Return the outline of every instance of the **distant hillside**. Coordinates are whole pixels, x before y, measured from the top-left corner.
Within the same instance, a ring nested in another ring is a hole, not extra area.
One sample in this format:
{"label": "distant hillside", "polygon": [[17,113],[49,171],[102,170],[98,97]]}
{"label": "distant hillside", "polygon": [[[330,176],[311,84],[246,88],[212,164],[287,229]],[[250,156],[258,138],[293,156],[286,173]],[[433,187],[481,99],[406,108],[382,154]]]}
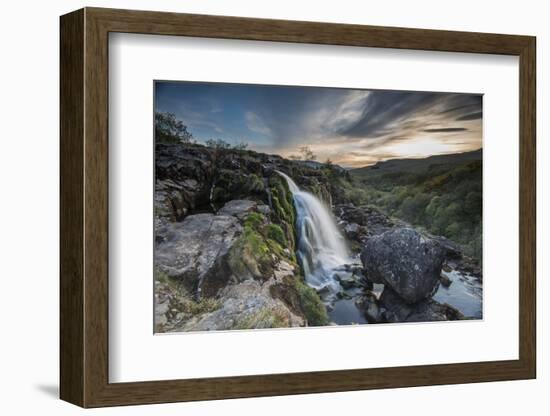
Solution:
{"label": "distant hillside", "polygon": [[374,165],[350,170],[351,174],[359,179],[363,179],[396,172],[419,173],[427,172],[430,168],[433,169],[437,167],[447,168],[458,165],[464,164],[468,162],[482,159],[482,148],[474,151],[452,154],[431,156],[426,158],[416,159],[394,159],[382,162],[379,162]]}
{"label": "distant hillside", "polygon": [[303,166],[313,169],[332,169],[342,173],[346,171],[347,170],[339,165],[333,163],[327,164],[325,161],[325,163],[314,160],[294,160],[294,162]]}
{"label": "distant hillside", "polygon": [[475,151],[448,155],[434,156],[422,159],[407,159],[391,160],[368,167],[348,171],[353,181],[348,194],[355,204],[367,204],[375,206],[387,214],[428,230],[433,234],[442,235],[462,245],[466,253],[481,260],[482,245],[482,149]]}

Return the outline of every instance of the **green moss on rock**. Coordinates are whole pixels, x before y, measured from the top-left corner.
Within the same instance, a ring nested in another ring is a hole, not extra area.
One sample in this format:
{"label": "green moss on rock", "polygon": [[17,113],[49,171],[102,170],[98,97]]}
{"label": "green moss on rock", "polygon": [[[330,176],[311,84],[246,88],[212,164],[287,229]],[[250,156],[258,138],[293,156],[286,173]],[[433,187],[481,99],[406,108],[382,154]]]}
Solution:
{"label": "green moss on rock", "polygon": [[253,314],[248,315],[239,320],[235,325],[233,329],[248,329],[271,328],[290,327],[289,317],[278,310],[269,308],[264,308]]}
{"label": "green moss on rock", "polygon": [[246,184],[246,190],[250,191],[252,193],[259,193],[263,192],[265,188],[263,180],[261,177],[255,174],[250,174],[248,177]]}
{"label": "green moss on rock", "polygon": [[268,238],[274,240],[282,246],[284,247],[288,245],[288,243],[285,234],[281,226],[271,223],[268,225],[267,232]]}
{"label": "green moss on rock", "polygon": [[292,195],[286,182],[277,176],[272,176],[270,179],[270,183],[272,195],[272,201],[274,209],[280,221],[284,221],[288,223],[293,224],[295,220],[295,212]]}
{"label": "green moss on rock", "polygon": [[329,324],[329,320],[326,308],[316,291],[298,278],[296,280],[295,285],[303,312],[310,326],[321,326]]}
{"label": "green moss on rock", "polygon": [[263,214],[256,212],[252,212],[248,214],[248,215],[245,219],[244,223],[245,227],[248,227],[256,230],[260,230],[266,220],[266,218]]}
{"label": "green moss on rock", "polygon": [[207,313],[212,312],[220,308],[221,304],[219,301],[213,298],[203,298],[198,302],[190,300],[186,300],[181,302],[182,307],[180,311],[192,316],[201,315]]}
{"label": "green moss on rock", "polygon": [[242,234],[233,246],[230,252],[229,259],[229,265],[236,277],[241,277],[243,281],[250,276],[256,279],[259,279],[269,274],[272,268],[272,264],[270,253],[270,249],[262,235],[257,230],[250,226],[245,226]]}
{"label": "green moss on rock", "polygon": [[230,251],[228,264],[237,280],[244,280],[251,277],[255,279],[267,279],[272,275],[274,267],[280,260],[284,260],[292,264],[297,267],[295,255],[293,249],[285,250],[289,246],[287,237],[284,232],[281,226],[268,222],[265,215],[257,212],[251,212],[244,220],[242,234],[234,244]]}
{"label": "green moss on rock", "polygon": [[274,213],[273,217],[274,223],[279,225],[284,233],[286,241],[286,247],[293,252],[295,248],[296,235],[295,228],[296,215],[293,198],[286,182],[278,176],[273,175],[270,179],[271,197],[272,206]]}
{"label": "green moss on rock", "polygon": [[265,190],[263,179],[259,176],[253,173],[250,174],[245,172],[226,169],[219,169],[213,181],[215,185],[212,197],[213,201],[218,202],[226,202],[232,199],[244,198],[248,198],[255,194],[258,198]]}

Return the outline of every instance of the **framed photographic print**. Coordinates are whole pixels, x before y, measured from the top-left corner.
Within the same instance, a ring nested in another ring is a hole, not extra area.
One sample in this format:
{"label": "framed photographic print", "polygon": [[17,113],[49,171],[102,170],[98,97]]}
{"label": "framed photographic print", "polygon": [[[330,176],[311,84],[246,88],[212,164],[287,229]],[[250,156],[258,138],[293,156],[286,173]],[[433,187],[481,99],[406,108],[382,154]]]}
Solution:
{"label": "framed photographic print", "polygon": [[61,16],[61,398],[84,407],[216,399],[535,378],[536,372],[535,293],[535,45],[534,37],[89,8]]}

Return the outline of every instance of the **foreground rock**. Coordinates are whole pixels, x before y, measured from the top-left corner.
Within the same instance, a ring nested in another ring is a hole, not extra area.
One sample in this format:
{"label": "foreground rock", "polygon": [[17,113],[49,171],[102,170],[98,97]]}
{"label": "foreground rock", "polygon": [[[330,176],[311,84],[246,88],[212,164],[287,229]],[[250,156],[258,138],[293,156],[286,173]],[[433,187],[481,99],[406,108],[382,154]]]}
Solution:
{"label": "foreground rock", "polygon": [[214,296],[220,288],[225,285],[229,276],[224,272],[228,259],[228,253],[242,231],[242,227],[236,217],[227,215],[198,214],[188,216],[182,223],[174,222],[165,224],[158,229],[156,235],[157,243],[155,251],[155,266],[159,271],[181,283],[189,292],[197,295]]}
{"label": "foreground rock", "polygon": [[359,299],[356,303],[364,312],[367,319],[370,323],[389,323],[412,322],[429,322],[465,319],[464,315],[455,308],[450,305],[437,302],[430,298],[423,299],[419,302],[412,304],[407,303],[394,291],[390,288],[386,286],[379,300],[373,295],[368,293]]}
{"label": "foreground rock", "polygon": [[218,211],[218,215],[231,215],[236,217],[242,220],[251,212],[255,211],[257,206],[256,202],[248,200],[232,200],[227,203]]}
{"label": "foreground rock", "polygon": [[443,247],[436,241],[423,235],[412,228],[396,228],[368,239],[366,244],[361,253],[361,257],[365,270],[367,279],[374,283],[383,284],[390,287],[407,303],[415,303],[429,296],[438,282],[446,253]]}
{"label": "foreground rock", "polygon": [[[327,318],[324,306],[315,291],[305,284],[299,274],[294,252],[286,248],[293,245],[293,234],[288,235],[283,229],[284,222],[277,224],[271,221],[271,208],[249,200],[232,200],[225,204],[216,214],[208,213],[188,215],[182,222],[168,222],[159,226],[156,233],[155,256],[155,328],[157,332],[269,328],[327,324]],[[279,213],[273,213],[273,218],[280,221],[280,216],[293,216],[279,207]]]}
{"label": "foreground rock", "polygon": [[387,322],[426,322],[463,319],[464,317],[459,311],[447,304],[441,304],[429,298],[411,305],[406,303],[399,295],[389,288],[385,288],[380,299],[380,306],[383,310],[383,314],[382,318]]}
{"label": "foreground rock", "polygon": [[248,279],[241,282],[228,284],[214,297],[204,297],[199,301],[194,300],[183,285],[161,273],[157,273],[155,286],[155,332],[203,331],[245,329],[277,328],[313,325],[323,325],[327,323],[324,306],[313,289],[309,288],[295,273],[295,267],[284,261],[282,261],[275,266],[273,275],[267,280]]}
{"label": "foreground rock", "polygon": [[172,329],[174,331],[209,331],[214,330],[275,328],[301,326],[305,324],[304,318],[293,313],[281,300],[272,297],[270,292],[273,282],[269,281],[263,283],[253,280],[248,280],[239,284],[226,286],[220,295],[219,308],[180,322],[176,322]]}

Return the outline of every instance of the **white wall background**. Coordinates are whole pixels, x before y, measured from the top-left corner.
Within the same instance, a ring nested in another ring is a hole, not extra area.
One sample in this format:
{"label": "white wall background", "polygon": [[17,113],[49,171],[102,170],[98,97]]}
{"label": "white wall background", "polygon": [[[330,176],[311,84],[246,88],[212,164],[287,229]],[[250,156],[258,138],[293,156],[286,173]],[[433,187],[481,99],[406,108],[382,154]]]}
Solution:
{"label": "white wall background", "polygon": [[478,1],[464,0],[460,2],[416,1],[357,2],[352,0],[322,1],[270,0],[266,1],[164,0],[79,1],[57,0],[46,2],[20,0],[16,2],[4,2],[0,18],[2,61],[0,65],[0,144],[0,188],[3,194],[0,209],[0,265],[1,269],[0,310],[1,323],[0,364],[0,408],[3,414],[44,414],[69,415],[84,412],[78,408],[58,400],[58,152],[58,91],[59,85],[58,16],[83,6],[96,6],[303,20],[537,35],[538,39],[538,230],[538,309],[539,351],[538,380],[331,394],[325,394],[91,410],[87,414],[120,415],[165,415],[255,414],[270,415],[312,413],[318,415],[344,413],[433,415],[498,414],[502,415],[545,414],[549,406],[546,395],[550,387],[550,363],[544,354],[550,332],[542,332],[549,310],[542,303],[550,298],[549,287],[543,280],[550,264],[543,256],[550,234],[548,221],[543,221],[542,212],[550,208],[548,192],[542,192],[550,171],[542,165],[550,162],[550,145],[544,141],[545,103],[550,101],[547,60],[550,55],[550,33],[545,2],[532,0],[514,1]]}

